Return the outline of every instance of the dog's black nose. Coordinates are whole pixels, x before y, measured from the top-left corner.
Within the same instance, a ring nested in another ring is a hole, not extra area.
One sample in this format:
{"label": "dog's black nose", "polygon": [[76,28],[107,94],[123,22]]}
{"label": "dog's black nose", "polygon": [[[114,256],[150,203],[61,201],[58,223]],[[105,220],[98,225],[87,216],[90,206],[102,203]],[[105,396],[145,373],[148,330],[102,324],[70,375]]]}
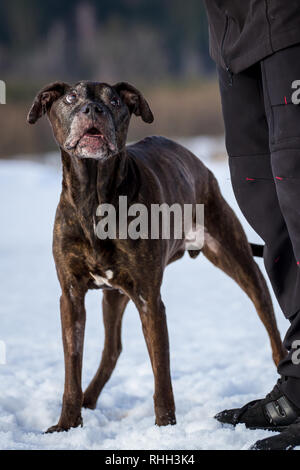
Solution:
{"label": "dog's black nose", "polygon": [[102,106],[98,103],[87,103],[83,105],[81,109],[81,112],[88,115],[91,114],[100,114],[104,113],[104,110]]}

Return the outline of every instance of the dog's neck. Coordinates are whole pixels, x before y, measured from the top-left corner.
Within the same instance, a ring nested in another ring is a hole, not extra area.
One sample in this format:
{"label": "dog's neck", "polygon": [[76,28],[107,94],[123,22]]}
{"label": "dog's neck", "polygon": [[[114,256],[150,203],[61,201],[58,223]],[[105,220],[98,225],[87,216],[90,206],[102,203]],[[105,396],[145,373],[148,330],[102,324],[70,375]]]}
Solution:
{"label": "dog's neck", "polygon": [[119,202],[119,195],[132,195],[132,188],[136,179],[133,175],[134,165],[124,147],[123,151],[104,161],[89,159],[80,159],[71,156],[61,149],[63,172],[63,176],[61,202],[70,206],[76,215],[76,218],[91,245],[95,245],[95,228],[97,208],[101,204],[108,203],[117,207]]}
{"label": "dog's neck", "polygon": [[98,205],[102,203],[113,203],[118,189],[126,178],[127,174],[128,156],[125,147],[121,152],[103,161],[91,159],[79,159],[70,155],[63,150],[61,150],[63,170],[63,188],[70,203],[77,207],[78,203],[83,202],[79,200],[93,197]]}

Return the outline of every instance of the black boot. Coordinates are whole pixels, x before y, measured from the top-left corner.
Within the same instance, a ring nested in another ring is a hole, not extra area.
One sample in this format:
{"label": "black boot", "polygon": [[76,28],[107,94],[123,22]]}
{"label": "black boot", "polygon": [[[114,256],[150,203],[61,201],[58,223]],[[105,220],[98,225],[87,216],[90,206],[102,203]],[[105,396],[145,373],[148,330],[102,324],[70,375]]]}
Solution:
{"label": "black boot", "polygon": [[296,421],[300,416],[300,409],[290,402],[280,389],[283,379],[279,379],[273,390],[263,399],[259,400],[255,400],[238,409],[225,410],[217,414],[215,417],[218,421],[224,424],[230,424],[234,426],[241,423],[250,429],[262,429],[281,432],[287,429],[288,426],[296,422]]}
{"label": "black boot", "polygon": [[287,427],[286,430],[275,436],[270,437],[262,440],[257,441],[249,450],[293,450],[296,446],[300,446],[300,421],[299,419],[294,423]]}

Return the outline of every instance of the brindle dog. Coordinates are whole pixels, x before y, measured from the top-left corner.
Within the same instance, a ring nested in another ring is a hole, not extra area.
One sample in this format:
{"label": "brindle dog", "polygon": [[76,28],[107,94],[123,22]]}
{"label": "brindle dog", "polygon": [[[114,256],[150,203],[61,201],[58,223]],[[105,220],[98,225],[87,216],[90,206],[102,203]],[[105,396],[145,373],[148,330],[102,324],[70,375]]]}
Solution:
{"label": "brindle dog", "polygon": [[[28,122],[33,124],[46,112],[56,140],[61,150],[63,170],[62,192],[56,215],[54,230],[53,252],[62,292],[60,302],[65,364],[65,385],[61,416],[57,425],[50,428],[48,432],[63,431],[82,425],[81,407],[94,409],[101,391],[111,375],[121,351],[121,326],[124,309],[131,298],[138,310],[153,370],[155,383],[154,404],[157,425],[176,424],[175,408],[170,375],[168,334],[165,311],[160,292],[164,270],[167,265],[183,256],[187,245],[185,239],[99,239],[95,230],[95,214],[100,203],[110,203],[118,209],[118,196],[127,196],[128,204],[143,203],[150,209],[150,204],[205,204],[205,236],[202,252],[211,262],[233,278],[251,299],[270,337],[274,360],[276,365],[285,354],[277,327],[270,296],[265,280],[253,258],[253,253],[238,219],[221,195],[217,181],[209,169],[187,149],[164,137],[151,137],[126,147],[126,138],[131,115],[135,114],[148,123],[153,122],[153,115],[147,102],[141,93],[131,85],[123,82],[112,86],[104,83],[82,82],[72,86],[62,82],[55,82],[42,89],[36,97],[28,116]],[[105,331],[105,344],[99,369],[83,394],[81,386],[83,345],[86,316],[84,302],[86,291],[93,288],[103,288],[103,311]],[[199,251],[188,251],[193,258]]]}

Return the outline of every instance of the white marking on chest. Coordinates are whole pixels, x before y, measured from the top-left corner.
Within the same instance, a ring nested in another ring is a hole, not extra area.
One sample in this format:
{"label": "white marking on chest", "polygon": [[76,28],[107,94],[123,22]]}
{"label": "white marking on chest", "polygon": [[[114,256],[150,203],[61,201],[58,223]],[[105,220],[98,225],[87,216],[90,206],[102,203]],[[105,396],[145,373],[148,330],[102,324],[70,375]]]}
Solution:
{"label": "white marking on chest", "polygon": [[108,280],[111,280],[113,278],[114,274],[112,270],[107,270],[105,273]]}
{"label": "white marking on chest", "polygon": [[142,309],[144,313],[147,313],[147,301],[141,296],[143,295],[139,295],[140,300],[142,301],[143,305]]}
{"label": "white marking on chest", "polygon": [[185,249],[188,250],[199,250],[203,248],[205,236],[205,227],[202,226],[204,225],[197,225],[196,229],[195,230],[191,228],[185,237]]}
{"label": "white marking on chest", "polygon": [[98,275],[95,275],[92,273],[89,274],[93,277],[95,284],[99,287],[100,287],[104,285],[111,286],[111,284],[107,281],[110,280],[113,278],[113,272],[110,270],[109,270],[105,272],[105,273],[107,277],[103,277]]}

